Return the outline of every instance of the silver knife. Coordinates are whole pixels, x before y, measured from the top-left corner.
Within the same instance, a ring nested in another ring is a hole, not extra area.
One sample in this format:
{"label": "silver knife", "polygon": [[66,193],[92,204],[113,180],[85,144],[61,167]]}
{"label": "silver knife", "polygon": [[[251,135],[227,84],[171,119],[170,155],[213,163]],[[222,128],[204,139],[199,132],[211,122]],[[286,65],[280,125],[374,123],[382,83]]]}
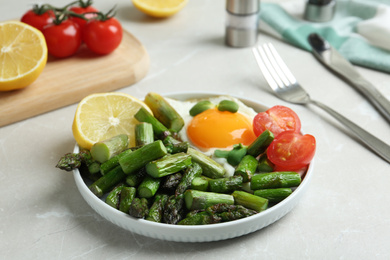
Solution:
{"label": "silver knife", "polygon": [[386,120],[390,123],[390,101],[385,98],[372,84],[362,77],[349,61],[348,61],[335,49],[324,39],[315,33],[309,35],[308,39],[309,43],[312,47],[312,52],[317,59],[328,68],[339,76],[348,83],[354,87],[371,102],[376,109],[383,115]]}

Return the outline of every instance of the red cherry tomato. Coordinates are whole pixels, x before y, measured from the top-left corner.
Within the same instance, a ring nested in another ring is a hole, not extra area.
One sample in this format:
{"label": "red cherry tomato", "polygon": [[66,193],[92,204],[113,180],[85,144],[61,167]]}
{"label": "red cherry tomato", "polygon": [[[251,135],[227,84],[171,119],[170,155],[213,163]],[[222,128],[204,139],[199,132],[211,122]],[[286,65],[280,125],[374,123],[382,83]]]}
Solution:
{"label": "red cherry tomato", "polygon": [[110,53],[116,49],[119,45],[122,39],[123,32],[121,25],[117,19],[112,17],[106,20],[101,20],[93,19],[87,22],[84,28],[83,39],[88,48],[92,51],[98,54],[106,54]]}
{"label": "red cherry tomato", "polygon": [[269,160],[277,166],[275,167],[281,169],[297,170],[302,168],[310,163],[314,156],[316,147],[316,141],[314,136],[307,134],[303,135],[290,131],[285,131],[280,134],[274,139],[270,145],[267,150],[267,155]]}
{"label": "red cherry tomato", "polygon": [[253,121],[253,129],[256,136],[258,136],[267,129],[273,133],[275,137],[281,133],[285,131],[291,131],[299,133],[301,128],[301,122],[298,116],[294,111],[289,108],[284,106],[279,105],[271,108],[264,112],[261,112],[256,115]]}
{"label": "red cherry tomato", "polygon": [[82,41],[80,28],[76,23],[68,19],[64,21],[57,25],[53,23],[48,25],[44,27],[43,32],[47,45],[49,54],[55,57],[62,58],[70,56],[76,53],[80,46]]}
{"label": "red cherry tomato", "polygon": [[32,9],[28,11],[22,16],[21,21],[32,26],[41,31],[43,31],[44,26],[48,25],[48,24],[52,23],[53,20],[55,16],[53,11],[49,10],[41,14],[37,13],[34,9]]}
{"label": "red cherry tomato", "polygon": [[[77,14],[81,14],[93,12],[97,12],[99,11],[95,8],[91,6],[84,7],[78,6],[74,6],[69,9],[69,10]],[[80,27],[82,30],[87,21],[81,18],[73,16],[71,16],[70,19],[77,23]],[[90,19],[96,16],[95,14],[85,14],[85,18]]]}

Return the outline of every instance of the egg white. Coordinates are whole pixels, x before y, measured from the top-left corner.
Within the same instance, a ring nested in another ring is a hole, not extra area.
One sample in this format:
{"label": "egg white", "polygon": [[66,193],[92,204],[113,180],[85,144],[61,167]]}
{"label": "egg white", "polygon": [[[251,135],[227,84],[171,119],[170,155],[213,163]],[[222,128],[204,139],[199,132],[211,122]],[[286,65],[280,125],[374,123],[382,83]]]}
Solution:
{"label": "egg white", "polygon": [[198,102],[201,100],[208,100],[216,105],[223,100],[231,100],[237,103],[239,107],[237,113],[240,113],[248,118],[252,122],[254,117],[257,115],[253,108],[247,106],[242,102],[236,98],[229,96],[219,96],[201,99],[191,100],[185,101],[181,101],[169,98],[165,98],[170,105],[174,108],[183,119],[185,124],[181,131],[179,131],[178,135],[181,140],[189,142],[192,147],[202,152],[213,159],[224,167],[226,171],[226,176],[234,176],[234,167],[229,164],[225,158],[218,158],[214,156],[214,151],[217,149],[223,150],[223,148],[211,148],[205,149],[197,146],[193,144],[187,135],[187,128],[191,121],[193,117],[189,113],[190,109]]}

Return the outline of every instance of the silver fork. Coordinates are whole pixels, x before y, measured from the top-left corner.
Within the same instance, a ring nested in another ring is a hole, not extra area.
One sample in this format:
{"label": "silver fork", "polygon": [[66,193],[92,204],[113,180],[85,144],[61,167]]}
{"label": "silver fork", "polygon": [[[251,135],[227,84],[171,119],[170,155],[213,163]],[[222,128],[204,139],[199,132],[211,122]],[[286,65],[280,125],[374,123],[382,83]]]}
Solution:
{"label": "silver fork", "polygon": [[386,161],[390,163],[390,146],[371,134],[354,123],[334,110],[320,102],[311,99],[309,95],[300,85],[271,43],[269,43],[262,46],[255,47],[252,49],[256,60],[262,72],[264,77],[272,89],[278,97],[285,101],[296,104],[306,105],[310,103],[315,105],[327,112],[335,118],[352,132],[365,144]]}

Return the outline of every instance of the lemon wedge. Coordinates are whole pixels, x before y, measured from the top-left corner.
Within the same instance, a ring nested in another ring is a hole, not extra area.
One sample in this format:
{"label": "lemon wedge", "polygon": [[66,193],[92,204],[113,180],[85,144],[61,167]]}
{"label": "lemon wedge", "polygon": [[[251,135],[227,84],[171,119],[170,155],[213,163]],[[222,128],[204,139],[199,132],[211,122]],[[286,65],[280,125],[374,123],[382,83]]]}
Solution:
{"label": "lemon wedge", "polygon": [[148,15],[155,17],[162,18],[171,16],[177,13],[178,12],[187,4],[188,0],[132,0],[134,6],[142,12]]}
{"label": "lemon wedge", "polygon": [[48,53],[44,36],[40,31],[31,26],[21,22],[15,21],[0,22],[0,91],[7,91],[26,87],[35,81],[41,73],[46,65]]}
{"label": "lemon wedge", "polygon": [[152,113],[148,106],[140,100],[130,95],[124,93],[110,92],[108,93],[100,93],[92,94],[84,98],[78,105],[75,115],[72,127],[73,136],[80,147],[87,149],[91,149],[92,145],[97,142],[105,140],[120,134],[127,134],[129,137],[129,147],[135,146],[135,125],[139,122],[134,118],[134,114],[137,113],[140,108],[143,107]]}

